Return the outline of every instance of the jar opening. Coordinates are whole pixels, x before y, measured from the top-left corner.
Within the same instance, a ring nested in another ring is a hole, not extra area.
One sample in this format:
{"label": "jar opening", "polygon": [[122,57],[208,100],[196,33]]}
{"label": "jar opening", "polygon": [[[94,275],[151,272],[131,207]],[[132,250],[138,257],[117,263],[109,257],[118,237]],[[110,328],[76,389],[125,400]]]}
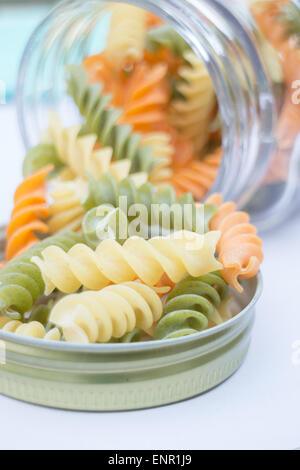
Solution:
{"label": "jar opening", "polygon": [[[141,7],[156,16],[149,17],[150,40],[148,37],[148,47],[155,47],[156,36],[150,31],[161,26],[157,18],[161,18],[165,25],[169,25],[187,47],[180,50],[182,65],[176,69],[175,92],[179,94],[188,79],[195,80],[190,72],[200,67],[209,74],[208,81],[213,83],[212,88],[202,94],[198,85],[198,109],[186,107],[182,96],[175,100],[177,111],[175,126],[182,133],[191,136],[197,141],[197,149],[201,160],[203,154],[214,156],[205,170],[209,172],[209,181],[205,180],[206,190],[202,193],[198,191],[199,200],[207,192],[222,192],[225,199],[233,199],[244,204],[260,184],[267,167],[273,142],[273,116],[274,104],[270,86],[251,35],[251,22],[247,19],[241,19],[226,3],[213,0],[163,0],[159,2],[152,0],[131,1],[130,5]],[[91,0],[86,2],[68,1],[58,6],[34,32],[25,51],[20,70],[18,92],[18,110],[21,132],[27,149],[36,144],[41,132],[48,126],[48,108],[55,109],[67,126],[78,122],[79,117],[73,109],[70,113],[70,98],[66,95],[65,68],[66,64],[82,64],[86,58],[99,54],[108,47],[107,39],[111,17],[111,8],[115,5],[128,5],[128,1],[116,3]],[[124,47],[124,35],[120,39],[120,48]],[[218,146],[222,147],[222,153],[214,154]],[[160,37],[163,46],[164,37]]]}

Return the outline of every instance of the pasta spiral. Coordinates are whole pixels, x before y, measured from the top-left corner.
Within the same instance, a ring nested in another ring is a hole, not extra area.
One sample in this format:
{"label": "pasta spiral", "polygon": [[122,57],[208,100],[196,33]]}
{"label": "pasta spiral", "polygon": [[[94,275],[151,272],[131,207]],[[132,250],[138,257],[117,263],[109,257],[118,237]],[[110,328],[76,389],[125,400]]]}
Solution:
{"label": "pasta spiral", "polygon": [[119,101],[119,96],[123,87],[123,80],[126,75],[125,71],[116,72],[111,64],[108,60],[105,51],[95,55],[85,57],[83,61],[83,66],[86,71],[88,76],[88,80],[90,84],[100,83],[103,87],[101,91],[106,94],[111,94],[112,103],[114,104]]}
{"label": "pasta spiral", "polygon": [[149,176],[149,180],[153,185],[158,184],[168,179],[172,176],[172,171],[171,167],[172,161],[172,157],[174,153],[174,148],[171,141],[171,136],[166,132],[154,132],[143,135],[141,142],[141,146],[152,147],[153,151],[153,158],[156,159],[157,163],[153,169]]}
{"label": "pasta spiral", "polygon": [[138,282],[128,282],[122,284],[109,286],[99,291],[89,291],[64,297],[54,307],[50,316],[50,321],[54,324],[62,328],[64,339],[68,342],[93,343],[98,342],[105,343],[109,341],[113,338],[120,338],[137,328],[146,329],[152,327],[153,323],[159,320],[162,314],[162,303],[159,297],[154,290],[149,287]]}
{"label": "pasta spiral", "polygon": [[82,228],[85,239],[87,243],[91,248],[96,249],[100,242],[101,236],[105,231],[105,238],[107,238],[107,234],[110,238],[116,239],[119,243],[123,243],[128,237],[128,220],[126,214],[121,210],[110,205],[104,204],[96,208],[90,210],[84,217],[82,223]]}
{"label": "pasta spiral", "polygon": [[155,329],[154,335],[154,339],[170,339],[193,334],[207,328],[209,324],[207,320],[214,315],[215,308],[220,306],[222,301],[228,296],[228,288],[227,284],[218,273],[212,273],[196,278],[188,276],[176,285],[172,292],[168,295],[166,303],[164,307],[163,316]]}
{"label": "pasta spiral", "polygon": [[186,52],[191,50],[189,45],[186,42],[173,28],[168,25],[161,25],[151,29],[147,32],[146,39],[146,48],[151,51],[156,50],[160,48],[166,48],[170,50],[174,54],[179,56],[183,56]]}
{"label": "pasta spiral", "polygon": [[246,279],[254,277],[258,272],[263,259],[262,246],[262,241],[257,235],[257,229],[250,223],[250,216],[245,212],[237,211],[236,204],[232,202],[224,203],[221,195],[215,194],[209,198],[207,202],[215,205],[220,208],[217,213],[211,220],[210,225],[210,230],[218,230],[222,233],[220,239],[217,245],[217,249],[219,254],[219,260],[225,268],[221,271],[225,280],[237,291],[242,292],[243,288],[239,282],[239,278]]}
{"label": "pasta spiral", "polygon": [[12,213],[10,222],[6,230],[6,259],[9,260],[20,254],[39,241],[39,239],[34,232],[44,233],[48,233],[48,226],[40,220],[47,218],[49,214],[49,209],[46,198],[46,177],[54,167],[50,165],[26,178],[18,187],[15,193],[14,202],[14,208]]}
{"label": "pasta spiral", "polygon": [[89,85],[87,72],[81,66],[68,66],[69,75],[68,84],[68,92],[72,96],[82,115],[86,119],[85,132],[89,134],[96,134],[99,142],[102,147],[108,146],[112,147],[114,160],[128,159],[131,163],[130,173],[141,172],[151,172],[154,166],[153,155],[153,150],[149,147],[140,147],[140,142],[141,138],[139,134],[132,133],[132,128],[128,125],[117,125],[116,122],[123,112],[113,108],[108,109],[111,99],[110,95],[101,95],[101,85],[95,84]]}
{"label": "pasta spiral", "polygon": [[63,229],[71,230],[75,232],[81,229],[81,225],[85,212],[85,211],[81,204],[86,195],[87,189],[87,182],[78,178],[73,181],[64,182],[59,180],[53,182],[50,192],[53,202],[50,206],[50,217],[47,223],[51,234],[53,234]]}
{"label": "pasta spiral", "polygon": [[163,24],[163,20],[155,15],[149,12],[147,12],[147,27],[150,29],[159,25]]}
{"label": "pasta spiral", "polygon": [[122,246],[114,240],[108,239],[102,241],[95,251],[85,245],[77,244],[67,253],[56,246],[48,246],[42,253],[42,258],[33,255],[32,260],[40,269],[46,287],[44,294],[48,295],[56,288],[65,293],[72,293],[76,291],[82,286],[92,290],[98,290],[104,288],[111,282],[115,284],[139,279],[148,285],[153,286],[159,282],[164,273],[175,283],[180,281],[186,273],[197,276],[220,269],[222,265],[214,258],[215,249],[219,236],[219,232],[210,232],[204,235],[186,231],[172,233],[169,237],[155,237],[149,240],[138,237],[129,237]]}
{"label": "pasta spiral", "polygon": [[160,129],[167,119],[165,108],[169,100],[169,93],[166,78],[166,74],[167,68],[161,64],[156,64],[152,67],[143,62],[137,65],[131,73],[124,77],[123,74],[113,74],[106,62],[104,52],[96,56],[89,57],[84,60],[84,66],[88,73],[89,77],[91,83],[102,83],[104,93],[112,93],[113,105],[122,108],[122,114],[118,121],[120,123],[131,124],[133,128],[147,133],[143,135],[139,145],[142,147],[152,147],[156,165],[150,175],[150,181],[154,183],[158,182],[165,178],[170,176],[170,171],[171,157],[174,152],[174,150],[169,133],[160,131],[150,132],[154,129]]}
{"label": "pasta spiral", "polygon": [[131,175],[119,183],[116,180],[111,174],[105,174],[97,181],[90,175],[86,197],[83,202],[83,206],[86,211],[106,203],[117,207],[120,196],[124,196],[128,197],[128,205],[133,204],[136,199],[134,199],[138,188],[147,182],[144,178],[135,178]]}
{"label": "pasta spiral", "polygon": [[58,328],[54,328],[47,331],[44,326],[40,322],[34,321],[27,323],[23,323],[19,321],[15,320],[11,320],[6,317],[0,317],[0,330],[17,334],[26,337],[55,341],[61,341],[61,336],[60,332]]}
{"label": "pasta spiral", "polygon": [[20,319],[21,315],[31,310],[34,303],[44,292],[45,287],[39,268],[30,260],[34,256],[40,256],[41,251],[50,245],[60,247],[61,250],[68,250],[74,245],[82,242],[83,238],[74,233],[66,231],[45,239],[34,245],[20,256],[9,261],[0,271],[0,310],[5,316],[9,316],[15,319]]}
{"label": "pasta spiral", "polygon": [[57,114],[51,112],[50,117],[50,123],[49,128],[44,136],[45,140],[52,142],[57,150],[57,153],[60,159],[68,168],[68,179],[74,179],[78,177],[86,179],[89,172],[97,179],[104,173],[109,172],[113,174],[115,178],[119,180],[123,179],[129,175],[131,164],[130,160],[125,159],[116,162],[112,162],[112,157],[113,151],[111,147],[100,148],[95,150],[95,145],[98,137],[94,134],[79,136],[81,126],[75,126],[64,130]]}
{"label": "pasta spiral", "polygon": [[[216,207],[208,204],[204,205],[196,205],[192,196],[190,193],[186,193],[177,199],[174,189],[170,186],[165,185],[159,189],[155,188],[152,184],[148,182],[138,187],[134,183],[131,178],[124,179],[121,183],[117,183],[110,173],[102,176],[98,182],[90,178],[88,195],[83,205],[87,211],[103,205],[109,205],[115,207],[120,207],[125,197],[126,203],[126,207],[121,209],[127,213],[125,215],[130,219],[129,209],[136,204],[143,204],[147,209],[149,225],[155,225],[159,227],[166,226],[167,230],[180,229],[184,228],[187,230],[201,232],[208,231],[208,225],[209,221],[216,211]],[[158,206],[164,211],[165,219],[161,213],[153,214],[153,209]],[[178,216],[178,209],[181,209]],[[85,217],[89,218],[89,214]]]}
{"label": "pasta spiral", "polygon": [[184,99],[180,99],[174,100],[171,106],[170,119],[171,123],[185,136],[193,141],[197,153],[202,151],[209,138],[209,125],[213,119],[213,115],[216,105],[216,98],[213,84],[209,75],[204,65],[194,52],[188,51],[183,54],[187,64],[179,69],[179,73],[181,80],[177,85],[177,89]]}
{"label": "pasta spiral", "polygon": [[63,165],[57,154],[55,147],[51,144],[39,144],[33,148],[28,151],[25,157],[23,164],[23,175],[25,178],[40,170],[49,165],[53,165],[55,170],[59,170]]}
{"label": "pasta spiral", "polygon": [[222,157],[222,149],[220,148],[214,153],[208,155],[201,160],[192,160],[183,165],[179,164],[173,168],[173,173],[171,177],[168,181],[175,189],[177,196],[179,196],[186,193],[186,191],[190,191],[196,200],[201,201],[205,195],[212,186],[218,172]]}
{"label": "pasta spiral", "polygon": [[147,13],[145,10],[126,4],[116,4],[112,6],[112,14],[110,28],[107,40],[106,55],[109,60],[114,67],[119,70],[139,61],[142,59],[144,46],[144,41],[146,33],[147,21]]}
{"label": "pasta spiral", "polygon": [[167,117],[166,112],[166,107],[169,101],[170,92],[166,76],[168,69],[167,64],[160,63],[150,66],[145,62],[141,62],[135,66],[128,79],[125,81],[124,92],[119,96],[123,97],[118,105],[122,108],[122,114],[119,119],[120,123],[131,125],[135,131],[146,132],[159,131],[166,121]]}

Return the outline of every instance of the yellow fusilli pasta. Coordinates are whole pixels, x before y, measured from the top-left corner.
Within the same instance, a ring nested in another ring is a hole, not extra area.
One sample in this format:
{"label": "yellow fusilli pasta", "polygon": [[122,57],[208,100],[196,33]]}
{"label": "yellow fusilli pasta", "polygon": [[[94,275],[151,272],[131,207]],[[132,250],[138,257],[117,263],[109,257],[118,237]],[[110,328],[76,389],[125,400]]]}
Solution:
{"label": "yellow fusilli pasta", "polygon": [[45,294],[48,295],[56,288],[65,293],[74,293],[82,286],[92,290],[98,290],[104,288],[111,282],[115,284],[134,280],[138,278],[148,285],[153,286],[157,284],[165,272],[171,281],[177,283],[187,273],[195,277],[221,269],[222,265],[215,258],[216,245],[219,239],[220,233],[216,231],[212,231],[203,235],[187,231],[178,231],[167,237],[155,237],[149,240],[134,236],[127,239],[122,246],[114,240],[109,239],[103,240],[95,251],[82,244],[76,244],[67,254],[57,246],[47,247],[42,253],[42,257],[33,256],[32,261],[40,268],[45,284]]}
{"label": "yellow fusilli pasta", "polygon": [[149,176],[149,181],[153,184],[159,184],[160,182],[169,178],[172,176],[172,171],[171,167],[172,161],[172,156],[174,153],[174,148],[171,142],[171,137],[168,133],[164,132],[159,132],[153,133],[146,134],[142,137],[141,142],[141,146],[148,146],[152,147],[154,152],[153,157],[154,158],[159,160],[159,164],[155,165],[152,171]]}
{"label": "yellow fusilli pasta", "polygon": [[131,161],[127,159],[123,159],[112,163],[113,151],[111,147],[100,148],[95,150],[95,145],[97,141],[97,136],[93,134],[83,136],[79,136],[81,126],[76,126],[64,129],[58,116],[54,113],[50,113],[49,120],[49,128],[43,136],[43,142],[52,143],[55,145],[59,158],[68,167],[61,172],[61,177],[67,180],[71,180],[77,177],[86,179],[89,172],[97,179],[104,173],[110,172],[119,182],[130,174]]}
{"label": "yellow fusilli pasta", "polygon": [[208,72],[199,57],[191,51],[187,51],[184,55],[185,60],[189,65],[182,66],[179,70],[179,76],[183,79],[177,86],[178,91],[182,94],[185,99],[178,99],[173,102],[171,107],[170,118],[173,125],[182,132],[184,136],[192,140],[194,143],[196,151],[201,152],[209,138],[209,126],[212,120],[212,114],[216,105],[216,100],[214,87]]}
{"label": "yellow fusilli pasta", "polygon": [[76,180],[67,182],[59,180],[54,181],[50,194],[54,202],[50,206],[50,217],[47,223],[51,234],[53,234],[63,229],[71,230],[77,232],[81,227],[82,220],[84,216],[85,212],[81,204],[86,194],[87,188],[87,182],[78,178]]}
{"label": "yellow fusilli pasta", "polygon": [[163,309],[161,301],[155,290],[137,281],[107,287],[100,291],[89,291],[77,294],[69,295],[60,300],[53,309],[50,316],[50,321],[62,328],[64,339],[68,342],[92,343],[99,342],[104,343],[110,341],[111,338],[119,338],[132,331],[137,327],[146,330],[152,327],[153,324],[161,318]]}
{"label": "yellow fusilli pasta", "polygon": [[144,52],[144,42],[147,30],[147,13],[145,10],[126,4],[115,4],[111,7],[112,13],[110,28],[107,40],[106,55],[112,66],[119,70],[141,60]]}
{"label": "yellow fusilli pasta", "polygon": [[56,341],[61,341],[61,336],[60,332],[58,328],[54,328],[47,332],[41,322],[34,321],[27,323],[23,323],[19,321],[13,320],[6,317],[0,317],[0,330],[17,334],[22,336],[35,338]]}

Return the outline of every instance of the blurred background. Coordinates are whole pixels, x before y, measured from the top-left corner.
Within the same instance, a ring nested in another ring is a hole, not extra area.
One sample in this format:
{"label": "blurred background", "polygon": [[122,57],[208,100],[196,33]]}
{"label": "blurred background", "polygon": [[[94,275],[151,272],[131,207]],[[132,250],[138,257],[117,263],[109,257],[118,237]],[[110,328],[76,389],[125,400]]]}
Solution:
{"label": "blurred background", "polygon": [[42,0],[38,1],[22,0],[0,0],[0,64],[2,64],[0,70],[0,81],[5,84],[6,88],[5,98],[8,103],[13,99],[15,91],[17,71],[20,59],[25,45],[29,37],[33,30],[51,7],[58,1],[56,0]]}
{"label": "blurred background", "polygon": [[21,169],[20,160],[24,153],[24,148],[19,134],[14,100],[15,96],[18,67],[26,44],[34,29],[45,16],[52,7],[60,1],[55,0],[0,0],[0,116],[0,124],[1,156],[2,162],[9,161],[9,165],[5,165],[5,171],[0,172],[0,188],[2,188],[0,202],[0,225],[6,224],[13,205],[12,197],[14,189],[19,182],[21,177]]}

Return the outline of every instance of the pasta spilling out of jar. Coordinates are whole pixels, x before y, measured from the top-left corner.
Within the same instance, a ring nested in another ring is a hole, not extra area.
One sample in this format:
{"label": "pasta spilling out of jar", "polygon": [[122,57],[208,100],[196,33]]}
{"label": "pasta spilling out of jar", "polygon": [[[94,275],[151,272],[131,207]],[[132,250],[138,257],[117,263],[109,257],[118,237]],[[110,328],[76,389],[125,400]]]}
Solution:
{"label": "pasta spilling out of jar", "polygon": [[49,112],[49,124],[38,145],[27,153],[23,166],[24,180],[16,190],[12,215],[6,232],[7,250],[0,271],[0,330],[44,340],[84,343],[132,342],[178,338],[221,325],[238,314],[240,309],[233,292],[243,292],[243,280],[255,277],[263,260],[262,243],[247,213],[238,210],[234,202],[224,202],[220,194],[211,195],[205,202],[205,196],[214,181],[222,157],[221,142],[221,127],[214,87],[204,65],[182,38],[159,19],[137,8],[123,4],[113,7],[107,46],[104,52],[85,58],[81,65],[68,65],[66,69],[67,91],[82,117],[81,125],[66,128],[54,112]]}

